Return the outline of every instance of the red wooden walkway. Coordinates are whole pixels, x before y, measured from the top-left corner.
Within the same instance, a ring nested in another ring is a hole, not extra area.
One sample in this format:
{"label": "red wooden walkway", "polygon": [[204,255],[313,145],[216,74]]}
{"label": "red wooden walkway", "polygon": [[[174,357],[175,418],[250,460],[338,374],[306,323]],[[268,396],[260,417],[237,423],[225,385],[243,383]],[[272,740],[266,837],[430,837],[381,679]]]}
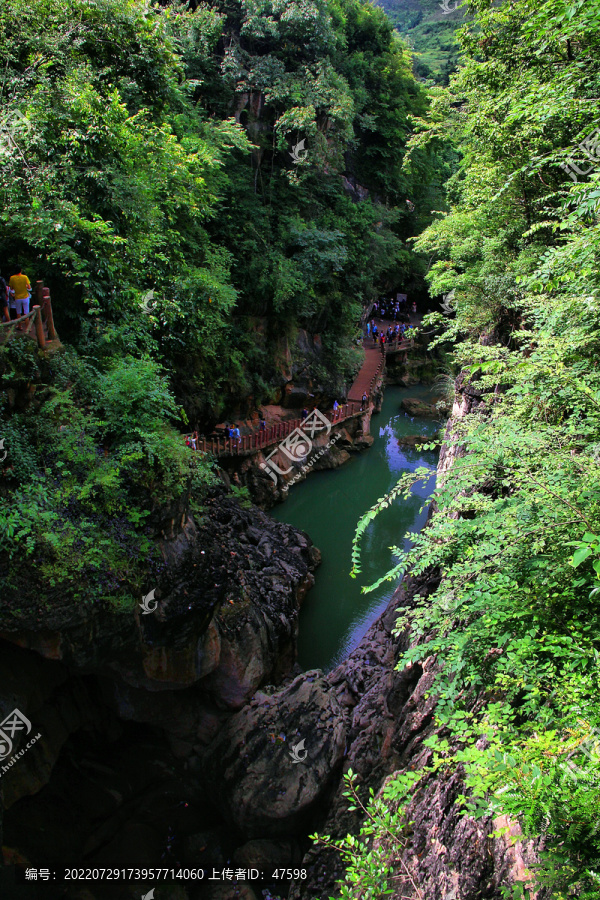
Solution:
{"label": "red wooden walkway", "polygon": [[[391,353],[408,350],[414,343],[410,340],[399,339],[384,346],[385,352],[379,343],[374,343],[371,337],[365,335],[363,345],[365,356],[363,364],[348,394],[348,402],[337,409],[326,414],[329,423],[336,424],[347,419],[359,416],[364,413],[362,398],[365,392],[370,402],[375,385],[384,370],[386,356]],[[193,449],[203,452],[208,452],[218,457],[238,455],[275,445],[306,424],[304,419],[295,419],[270,426],[263,430],[254,430],[250,433],[242,434],[239,439],[214,436],[206,437],[195,433],[183,436]],[[381,320],[381,328],[387,324]]]}
{"label": "red wooden walkway", "polygon": [[363,392],[370,398],[375,384],[385,365],[385,356],[381,349],[380,345],[373,342],[371,337],[364,341],[363,346],[365,353],[365,360],[349,392],[348,397],[349,401],[362,402]]}
{"label": "red wooden walkway", "polygon": [[[307,420],[299,418],[279,423],[262,430],[255,430],[249,434],[241,435],[239,439],[220,437],[206,437],[196,433],[183,435],[193,449],[203,452],[209,452],[216,456],[231,456],[266,448],[276,444],[294,432],[309,424],[314,411]],[[319,415],[324,417],[329,426],[363,414],[360,403],[349,403],[339,406],[336,411],[331,410],[325,414],[318,411]]]}

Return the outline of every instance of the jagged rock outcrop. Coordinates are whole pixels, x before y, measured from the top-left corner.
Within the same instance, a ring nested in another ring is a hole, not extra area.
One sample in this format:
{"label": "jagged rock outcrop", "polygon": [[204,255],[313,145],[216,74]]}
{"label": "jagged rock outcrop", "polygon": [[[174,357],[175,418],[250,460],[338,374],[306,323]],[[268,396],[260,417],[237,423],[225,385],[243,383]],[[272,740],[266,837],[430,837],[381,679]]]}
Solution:
{"label": "jagged rock outcrop", "polygon": [[302,833],[318,800],[323,797],[344,754],[346,743],[345,718],[334,688],[317,670],[298,676],[287,688],[270,695],[260,692],[251,703],[230,719],[201,757],[208,793],[219,804],[227,819],[247,838],[287,837]]}
{"label": "jagged rock outcrop", "polygon": [[205,518],[197,524],[191,518],[176,541],[163,542],[164,571],[156,591],[157,610],[145,616],[136,601],[129,610],[115,609],[105,604],[83,607],[65,598],[51,614],[42,618],[43,609],[4,607],[0,613],[0,642],[4,667],[0,672],[0,714],[19,708],[42,734],[41,740],[2,779],[5,806],[40,788],[49,778],[64,743],[83,726],[107,719],[147,724],[163,730],[176,758],[186,759],[198,748],[212,740],[222,721],[242,706],[265,681],[276,685],[295,665],[299,606],[314,580],[312,571],[319,562],[319,554],[305,534],[271,519],[256,508],[243,509],[229,496],[220,491],[207,501]]}

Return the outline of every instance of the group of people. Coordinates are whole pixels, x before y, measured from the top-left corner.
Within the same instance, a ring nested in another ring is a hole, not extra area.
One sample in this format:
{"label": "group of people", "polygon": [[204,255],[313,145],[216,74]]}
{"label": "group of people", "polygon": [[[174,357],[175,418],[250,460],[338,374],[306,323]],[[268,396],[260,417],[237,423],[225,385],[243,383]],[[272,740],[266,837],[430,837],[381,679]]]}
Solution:
{"label": "group of people", "polygon": [[29,314],[32,289],[30,281],[27,275],[23,273],[21,267],[16,266],[7,281],[0,272],[0,313],[3,321],[7,322]]}
{"label": "group of people", "polygon": [[[340,409],[340,405],[336,398],[333,403],[333,422],[338,418],[338,413]],[[363,392],[361,404],[361,410],[365,410],[368,405],[368,396],[366,392]]]}
{"label": "group of people", "polygon": [[371,322],[367,322],[366,330],[368,336],[372,335],[375,344],[379,342],[382,347],[386,343],[391,343],[403,339],[407,333],[409,326],[404,323],[398,323],[394,326],[389,325],[386,331],[383,327],[379,330],[373,318]]}
{"label": "group of people", "polygon": [[405,295],[398,295],[396,300],[393,300],[384,298],[374,303],[372,312],[375,317],[382,319],[386,319],[408,323],[410,322],[410,314],[417,314],[417,305],[415,300],[411,305]]}

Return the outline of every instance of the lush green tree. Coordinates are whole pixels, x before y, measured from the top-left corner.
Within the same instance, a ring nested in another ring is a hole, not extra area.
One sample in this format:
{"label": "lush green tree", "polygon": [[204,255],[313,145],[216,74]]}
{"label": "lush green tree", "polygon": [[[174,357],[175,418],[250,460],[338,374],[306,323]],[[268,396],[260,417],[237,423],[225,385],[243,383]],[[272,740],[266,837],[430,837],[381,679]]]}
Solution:
{"label": "lush green tree", "polygon": [[[446,92],[439,92],[414,146],[456,141],[462,161],[447,186],[450,209],[419,237],[417,248],[431,255],[430,283],[435,294],[453,292],[454,317],[433,316],[432,322],[446,325],[439,341],[454,344],[454,369],[481,399],[443,443],[461,445],[457,459],[441,479],[434,497],[439,511],[407,557],[400,553],[393,579],[411,566],[415,573],[435,570],[442,575],[439,590],[400,619],[422,640],[403,656],[400,665],[435,654],[440,662],[438,720],[448,731],[432,744],[434,767],[467,767],[466,810],[478,815],[504,813],[519,820],[526,836],[543,837],[544,851],[534,879],[558,897],[597,897],[600,848],[597,825],[600,709],[598,702],[600,551],[600,471],[598,467],[600,390],[597,361],[600,338],[600,250],[597,133],[599,8],[557,0],[499,5],[476,1],[474,24],[464,29],[465,63]],[[357,541],[375,514],[411,486],[407,481],[370,511],[359,525]],[[358,543],[354,565],[361,566]]]}

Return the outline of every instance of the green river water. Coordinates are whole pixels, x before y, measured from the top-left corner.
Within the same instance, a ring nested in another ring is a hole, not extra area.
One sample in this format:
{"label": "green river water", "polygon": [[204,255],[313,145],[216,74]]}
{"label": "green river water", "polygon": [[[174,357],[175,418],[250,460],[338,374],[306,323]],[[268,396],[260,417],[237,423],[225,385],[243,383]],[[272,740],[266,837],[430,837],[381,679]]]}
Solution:
{"label": "green river water", "polygon": [[304,669],[319,668],[330,671],[352,651],[387,604],[397,585],[387,582],[371,593],[362,593],[361,588],[374,582],[397,562],[389,549],[392,545],[408,548],[407,532],[420,531],[426,520],[428,510],[419,511],[434,489],[435,479],[415,489],[411,500],[399,499],[372,522],[362,538],[362,573],[355,579],[350,578],[351,544],[357,521],[375,502],[394,486],[402,474],[424,465],[435,466],[438,456],[433,452],[399,446],[397,438],[408,435],[435,435],[441,423],[429,419],[411,418],[402,411],[400,404],[403,398],[431,399],[431,390],[425,387],[403,388],[391,386],[386,388],[382,411],[371,418],[371,433],[374,438],[373,447],[361,454],[353,455],[350,461],[339,469],[312,473],[304,482],[290,488],[288,499],[270,512],[273,517],[307,532],[322,554],[323,562],[315,573],[316,583],[306,597],[300,614],[299,663]]}

